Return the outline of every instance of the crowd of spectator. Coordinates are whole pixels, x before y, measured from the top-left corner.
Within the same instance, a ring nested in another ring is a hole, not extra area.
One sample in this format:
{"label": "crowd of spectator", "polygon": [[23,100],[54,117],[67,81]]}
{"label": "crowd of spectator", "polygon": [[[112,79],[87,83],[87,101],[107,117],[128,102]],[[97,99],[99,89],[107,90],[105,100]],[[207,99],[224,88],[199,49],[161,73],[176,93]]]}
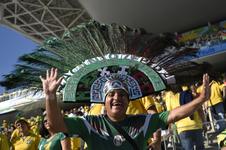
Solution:
{"label": "crowd of spectator", "polygon": [[[41,139],[43,136],[43,124],[45,121],[45,112],[43,112],[43,114],[37,116],[33,116],[29,118],[20,117],[14,122],[10,122],[6,119],[3,120],[1,125],[0,140],[0,148],[1,150],[5,150],[12,149],[12,150],[31,149],[33,150],[38,149],[39,143]],[[76,107],[72,109],[66,110],[62,110],[61,113],[66,117],[82,116],[87,114],[89,110],[89,106],[82,106],[80,107]],[[73,150],[76,150],[81,149],[82,145],[82,140],[76,137],[71,137],[71,146]]]}
{"label": "crowd of spectator", "polygon": [[[210,100],[203,107],[203,108],[193,114],[189,117],[175,123],[174,125],[170,126],[170,131],[175,131],[169,133],[178,139],[169,138],[167,141],[168,146],[175,144],[175,143],[182,144],[182,148],[188,146],[189,141],[186,141],[186,134],[198,138],[197,141],[204,146],[204,139],[203,134],[211,130],[215,132],[215,138],[218,134],[218,144],[222,146],[222,141],[225,141],[225,133],[224,135],[226,125],[225,124],[225,115],[224,108],[225,110],[226,77],[224,77],[223,82],[219,82],[214,80],[211,81],[211,95]],[[2,122],[0,138],[0,144],[0,149],[6,149],[6,147],[11,147],[11,149],[19,149],[25,145],[23,142],[23,137],[26,137],[26,133],[21,132],[21,127],[27,126],[28,131],[30,136],[32,136],[36,147],[37,148],[40,140],[42,136],[40,134],[41,125],[43,124],[45,120],[44,114],[36,116],[29,118],[19,118],[13,122],[8,122],[6,119]],[[142,100],[147,101],[152,104],[149,106],[154,106],[158,113],[168,110],[171,110],[190,101],[188,99],[181,103],[181,96],[185,97],[189,97],[187,93],[183,92],[188,92],[193,97],[197,97],[202,87],[197,84],[192,84],[181,87],[173,88],[170,90],[161,92],[161,94],[149,96],[150,97]],[[62,110],[61,113],[66,117],[82,116],[87,114],[96,115],[105,113],[104,108],[100,109],[95,108],[96,105],[91,105],[91,107],[87,106],[76,107],[72,109],[66,110]],[[71,141],[72,149],[85,149],[85,144],[80,138],[76,137],[71,137]],[[134,101],[134,106],[137,101]]]}
{"label": "crowd of spectator", "polygon": [[[225,43],[226,37],[226,30],[224,29],[216,29],[218,30],[214,30],[211,32],[210,33],[201,35],[193,39],[185,41],[184,42],[185,45],[190,47],[197,48],[201,50],[207,48],[211,46],[216,45],[223,43]],[[178,37],[182,36],[180,35],[178,35]],[[181,39],[179,38],[178,38],[178,40]],[[179,42],[181,41],[177,41]]]}
{"label": "crowd of spectator", "polygon": [[[225,117],[226,95],[226,76],[224,76],[222,82],[212,79],[210,83],[211,91],[211,96],[209,101],[201,108],[190,116],[177,122],[169,127],[170,132],[166,132],[175,138],[168,138],[167,141],[169,147],[172,145],[178,144],[185,149],[188,150],[195,147],[197,148],[204,149],[204,141],[206,137],[202,136],[209,131],[214,131],[213,137],[218,137],[218,145],[220,149],[226,146],[226,126]],[[42,147],[43,139],[49,137],[50,134],[59,134],[51,131],[51,129],[47,128],[45,122],[46,124],[45,111],[43,114],[29,118],[20,117],[14,122],[9,122],[7,119],[3,120],[1,127],[0,140],[0,150],[2,149],[6,150],[11,149],[17,150],[22,149],[42,149]],[[147,98],[137,101],[139,100],[134,101],[132,105],[136,107],[137,111],[128,110],[128,114],[144,113],[148,113],[154,106],[157,113],[160,113],[164,111],[169,111],[177,107],[185,104],[189,102],[200,94],[203,87],[197,84],[190,84],[192,85],[180,86],[176,85],[169,90],[163,91],[157,95],[152,95]],[[218,30],[190,41],[186,41],[185,45],[196,48],[203,49],[212,45],[219,44],[226,41],[225,35],[226,36],[225,30]],[[95,104],[88,106],[83,106],[61,111],[62,115],[66,117],[71,117],[88,115],[97,115],[105,113],[104,106]],[[70,138],[71,149],[75,150],[82,149],[86,149],[86,145],[82,140],[82,139],[76,136],[72,136]],[[15,97],[18,96],[18,92],[10,95]],[[5,97],[1,97],[0,101],[6,101]],[[137,107],[139,103],[143,103],[141,107]],[[43,128],[49,130],[44,133]],[[129,109],[134,107],[129,105]],[[58,137],[62,138],[60,133]]]}

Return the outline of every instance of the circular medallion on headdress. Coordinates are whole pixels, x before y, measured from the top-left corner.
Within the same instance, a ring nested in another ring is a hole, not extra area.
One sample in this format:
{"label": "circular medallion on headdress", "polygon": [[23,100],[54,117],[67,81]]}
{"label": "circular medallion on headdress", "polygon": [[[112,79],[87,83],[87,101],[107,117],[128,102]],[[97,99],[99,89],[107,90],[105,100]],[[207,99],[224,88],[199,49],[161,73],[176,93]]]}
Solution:
{"label": "circular medallion on headdress", "polygon": [[119,81],[123,81],[122,84],[127,86],[129,94],[129,98],[132,100],[140,98],[165,89],[166,88],[165,83],[168,81],[166,80],[171,78],[164,69],[154,66],[156,68],[153,68],[153,64],[148,64],[148,60],[142,57],[138,57],[133,55],[117,54],[109,54],[103,57],[99,57],[88,60],[81,64],[65,75],[65,78],[62,84],[65,84],[64,91],[63,100],[69,102],[81,102],[83,103],[88,102],[92,102],[103,103],[103,89],[106,82],[110,79],[118,79]]}

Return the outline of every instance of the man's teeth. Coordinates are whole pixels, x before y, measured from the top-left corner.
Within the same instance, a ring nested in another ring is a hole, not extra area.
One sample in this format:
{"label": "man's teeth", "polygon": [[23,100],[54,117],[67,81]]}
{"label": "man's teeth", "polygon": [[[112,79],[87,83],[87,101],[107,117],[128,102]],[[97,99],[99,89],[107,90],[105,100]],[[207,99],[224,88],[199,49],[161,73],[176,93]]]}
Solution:
{"label": "man's teeth", "polygon": [[123,104],[119,103],[114,103],[113,106],[121,106]]}

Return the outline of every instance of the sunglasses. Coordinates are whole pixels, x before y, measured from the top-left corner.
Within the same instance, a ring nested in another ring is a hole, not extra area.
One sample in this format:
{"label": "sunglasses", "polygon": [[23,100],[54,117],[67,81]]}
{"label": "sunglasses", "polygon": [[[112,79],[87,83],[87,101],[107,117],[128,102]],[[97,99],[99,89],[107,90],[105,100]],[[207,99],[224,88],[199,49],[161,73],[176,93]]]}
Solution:
{"label": "sunglasses", "polygon": [[25,126],[29,126],[25,123],[18,123],[14,126],[17,128],[21,128]]}
{"label": "sunglasses", "polygon": [[21,123],[17,123],[16,125],[16,129],[17,128],[21,127]]}

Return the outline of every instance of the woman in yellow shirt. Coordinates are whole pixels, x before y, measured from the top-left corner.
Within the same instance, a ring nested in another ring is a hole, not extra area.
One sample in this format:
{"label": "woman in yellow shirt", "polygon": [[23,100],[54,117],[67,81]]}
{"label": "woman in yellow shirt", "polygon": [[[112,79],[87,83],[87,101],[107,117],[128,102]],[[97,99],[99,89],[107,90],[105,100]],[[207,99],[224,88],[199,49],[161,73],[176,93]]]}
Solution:
{"label": "woman in yellow shirt", "polygon": [[13,148],[13,150],[29,150],[27,149],[32,150],[37,150],[40,138],[38,138],[40,137],[31,132],[30,131],[29,123],[24,119],[18,119],[15,123],[17,130],[18,128],[19,136],[15,136],[17,137],[11,139],[12,144]]}

